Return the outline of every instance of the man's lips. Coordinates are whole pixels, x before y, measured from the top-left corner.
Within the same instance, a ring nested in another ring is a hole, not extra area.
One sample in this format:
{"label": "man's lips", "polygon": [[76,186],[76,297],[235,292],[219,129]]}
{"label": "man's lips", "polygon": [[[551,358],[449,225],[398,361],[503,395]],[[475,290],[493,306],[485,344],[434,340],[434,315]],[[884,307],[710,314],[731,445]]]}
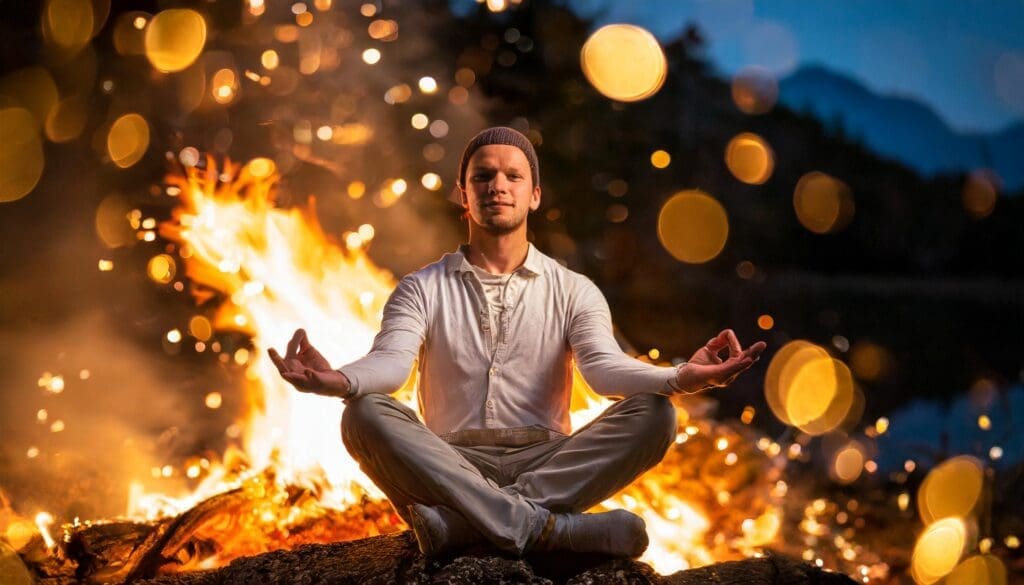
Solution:
{"label": "man's lips", "polygon": [[503,207],[514,207],[514,204],[507,202],[492,201],[483,204],[482,207],[486,209],[498,208]]}

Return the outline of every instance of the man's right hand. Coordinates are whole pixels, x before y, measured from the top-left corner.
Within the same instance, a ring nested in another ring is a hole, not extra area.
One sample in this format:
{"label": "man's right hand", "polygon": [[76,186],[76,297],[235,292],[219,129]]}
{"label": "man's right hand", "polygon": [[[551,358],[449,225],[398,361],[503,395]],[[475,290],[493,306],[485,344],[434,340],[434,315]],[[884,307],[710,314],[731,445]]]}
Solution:
{"label": "man's right hand", "polygon": [[290,383],[299,391],[332,397],[347,398],[351,392],[350,382],[344,374],[331,368],[329,363],[309,342],[304,329],[298,329],[287,346],[286,355],[282,358],[272,347],[268,351],[269,357],[277,368],[282,378]]}

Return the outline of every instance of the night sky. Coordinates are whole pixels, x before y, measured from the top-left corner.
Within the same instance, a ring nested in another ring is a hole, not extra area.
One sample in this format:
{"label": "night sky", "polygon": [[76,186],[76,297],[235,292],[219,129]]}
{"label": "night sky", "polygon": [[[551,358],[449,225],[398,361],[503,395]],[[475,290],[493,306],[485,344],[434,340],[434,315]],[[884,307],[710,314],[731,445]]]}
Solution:
{"label": "night sky", "polygon": [[[905,0],[886,2],[859,0],[812,2],[797,0],[647,0],[639,2],[618,2],[611,0],[569,0],[582,14],[595,16],[598,23],[627,22],[645,26],[664,41],[678,34],[689,23],[694,23],[706,34],[709,61],[726,76],[748,65],[762,65],[782,77],[805,65],[820,64],[853,78],[878,93],[914,97],[932,106],[952,130],[992,132],[1024,118],[1024,4],[1019,0]],[[472,4],[472,0],[452,0],[455,6]]]}

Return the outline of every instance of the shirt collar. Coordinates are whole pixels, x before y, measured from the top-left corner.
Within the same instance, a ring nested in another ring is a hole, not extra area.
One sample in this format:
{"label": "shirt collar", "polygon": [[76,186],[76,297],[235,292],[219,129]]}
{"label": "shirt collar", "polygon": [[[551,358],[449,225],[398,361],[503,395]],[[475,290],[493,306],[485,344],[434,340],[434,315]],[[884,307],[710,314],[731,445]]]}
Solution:
{"label": "shirt collar", "polygon": [[[457,251],[447,255],[445,260],[446,266],[446,271],[449,275],[454,272],[473,272],[473,267],[468,260],[467,255],[467,244],[461,244]],[[515,272],[537,275],[543,274],[543,268],[542,255],[532,243],[528,243],[528,251],[527,256],[524,262]]]}

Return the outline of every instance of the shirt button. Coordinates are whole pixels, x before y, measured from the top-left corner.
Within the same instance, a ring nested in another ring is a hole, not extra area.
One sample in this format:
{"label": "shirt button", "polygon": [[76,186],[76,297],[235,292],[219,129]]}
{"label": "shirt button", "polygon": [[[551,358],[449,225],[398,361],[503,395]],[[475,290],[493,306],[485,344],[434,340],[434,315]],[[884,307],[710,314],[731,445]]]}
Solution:
{"label": "shirt button", "polygon": [[486,402],[486,406],[489,408],[494,408],[494,401],[492,400],[487,400]]}
{"label": "shirt button", "polygon": [[491,376],[495,376],[498,372],[497,368],[493,367],[491,369],[490,367],[489,374]]}

